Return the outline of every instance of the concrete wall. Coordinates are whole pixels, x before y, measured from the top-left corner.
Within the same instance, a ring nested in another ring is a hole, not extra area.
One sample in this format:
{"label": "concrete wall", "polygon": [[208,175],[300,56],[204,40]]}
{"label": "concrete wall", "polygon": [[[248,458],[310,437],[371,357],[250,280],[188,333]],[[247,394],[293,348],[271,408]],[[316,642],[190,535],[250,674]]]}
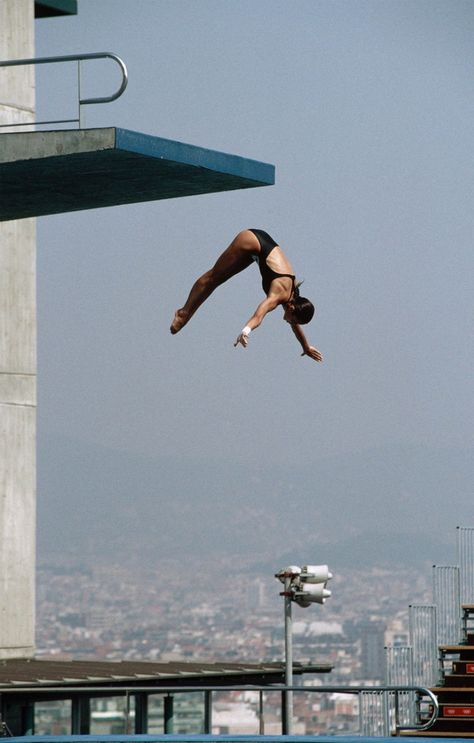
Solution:
{"label": "concrete wall", "polygon": [[[0,659],[33,656],[34,650],[35,596],[36,469],[36,258],[35,219],[0,223]],[[0,59],[28,58],[34,56],[34,0],[0,0]],[[34,67],[0,68],[0,123],[32,121],[34,116]],[[11,129],[0,129],[0,147],[2,133]]]}

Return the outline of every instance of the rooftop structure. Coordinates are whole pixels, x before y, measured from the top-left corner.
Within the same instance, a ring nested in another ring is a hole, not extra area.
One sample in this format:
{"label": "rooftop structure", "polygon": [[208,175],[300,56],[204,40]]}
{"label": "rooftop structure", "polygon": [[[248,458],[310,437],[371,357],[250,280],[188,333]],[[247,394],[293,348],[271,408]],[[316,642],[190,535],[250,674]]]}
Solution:
{"label": "rooftop structure", "polygon": [[[61,686],[62,692],[70,694],[74,688],[86,685],[105,692],[108,686],[124,684],[128,686],[149,683],[164,686],[201,685],[205,682],[211,684],[224,685],[239,684],[284,683],[284,667],[282,663],[215,663],[189,662],[109,661],[61,661],[26,659],[11,660],[0,662],[0,696],[5,689],[29,690],[21,695],[35,697],[35,689]],[[333,666],[329,662],[319,664],[294,664],[294,673],[299,676],[309,673],[329,673]]]}
{"label": "rooftop structure", "polygon": [[[135,704],[134,731],[137,735],[148,731],[148,699],[150,695],[164,694],[165,718],[165,732],[171,732],[173,723],[173,697],[169,692],[178,688],[206,687],[204,698],[204,717],[206,730],[210,729],[212,714],[212,689],[255,685],[271,689],[271,684],[284,684],[285,672],[283,664],[273,663],[159,663],[141,661],[108,662],[84,661],[56,661],[20,659],[3,661],[0,665],[0,720],[5,726],[5,732],[10,735],[25,735],[34,733],[34,703],[66,699],[71,701],[71,734],[89,734],[91,721],[90,704],[92,699],[110,696],[133,695]],[[294,673],[299,676],[309,673],[329,673],[333,665],[325,663],[310,665],[295,664]]]}

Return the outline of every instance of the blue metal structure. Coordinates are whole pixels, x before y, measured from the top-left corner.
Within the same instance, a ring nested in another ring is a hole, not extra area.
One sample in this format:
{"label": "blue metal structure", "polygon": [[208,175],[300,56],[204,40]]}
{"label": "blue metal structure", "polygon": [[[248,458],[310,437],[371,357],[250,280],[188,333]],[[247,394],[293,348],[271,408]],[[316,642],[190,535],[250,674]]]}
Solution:
{"label": "blue metal structure", "polygon": [[35,0],[35,18],[48,18],[54,16],[77,15],[77,0]]}
{"label": "blue metal structure", "polygon": [[108,128],[59,131],[3,133],[0,138],[0,221],[19,219],[57,213],[215,192],[271,185],[275,182],[275,169],[272,165],[179,142],[119,128]]}

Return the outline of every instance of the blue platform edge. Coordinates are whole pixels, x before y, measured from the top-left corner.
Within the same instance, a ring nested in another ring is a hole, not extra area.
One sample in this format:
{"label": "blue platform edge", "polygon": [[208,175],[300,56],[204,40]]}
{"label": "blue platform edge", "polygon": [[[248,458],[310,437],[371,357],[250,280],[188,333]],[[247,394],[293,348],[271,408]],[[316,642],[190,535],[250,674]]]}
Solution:
{"label": "blue platform edge", "polygon": [[[322,735],[318,736],[304,735],[203,735],[177,735],[171,734],[149,735],[142,734],[140,735],[74,735],[54,736],[46,735],[11,737],[4,739],[10,743],[147,743],[272,743],[321,743],[344,743],[394,743],[394,737],[355,735],[350,736],[340,735]],[[404,743],[420,743],[420,737],[403,736]],[[459,738],[454,737],[441,739],[447,743],[459,742]]]}
{"label": "blue platform edge", "polygon": [[115,148],[146,156],[206,169],[240,177],[259,182],[263,185],[275,185],[275,166],[270,164],[201,147],[121,128],[116,128]]}

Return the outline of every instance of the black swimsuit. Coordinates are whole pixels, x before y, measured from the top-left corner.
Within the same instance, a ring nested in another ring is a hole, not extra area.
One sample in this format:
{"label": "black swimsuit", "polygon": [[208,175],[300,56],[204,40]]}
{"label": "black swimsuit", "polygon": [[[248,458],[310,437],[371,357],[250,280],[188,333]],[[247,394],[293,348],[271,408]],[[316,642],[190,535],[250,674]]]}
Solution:
{"label": "black swimsuit", "polygon": [[275,278],[285,277],[291,278],[294,286],[295,282],[295,276],[290,274],[283,274],[273,271],[267,264],[267,258],[271,251],[278,245],[268,233],[259,229],[249,229],[258,239],[261,249],[259,254],[254,256],[258,262],[260,271],[262,278],[262,287],[267,296],[272,282]]}

